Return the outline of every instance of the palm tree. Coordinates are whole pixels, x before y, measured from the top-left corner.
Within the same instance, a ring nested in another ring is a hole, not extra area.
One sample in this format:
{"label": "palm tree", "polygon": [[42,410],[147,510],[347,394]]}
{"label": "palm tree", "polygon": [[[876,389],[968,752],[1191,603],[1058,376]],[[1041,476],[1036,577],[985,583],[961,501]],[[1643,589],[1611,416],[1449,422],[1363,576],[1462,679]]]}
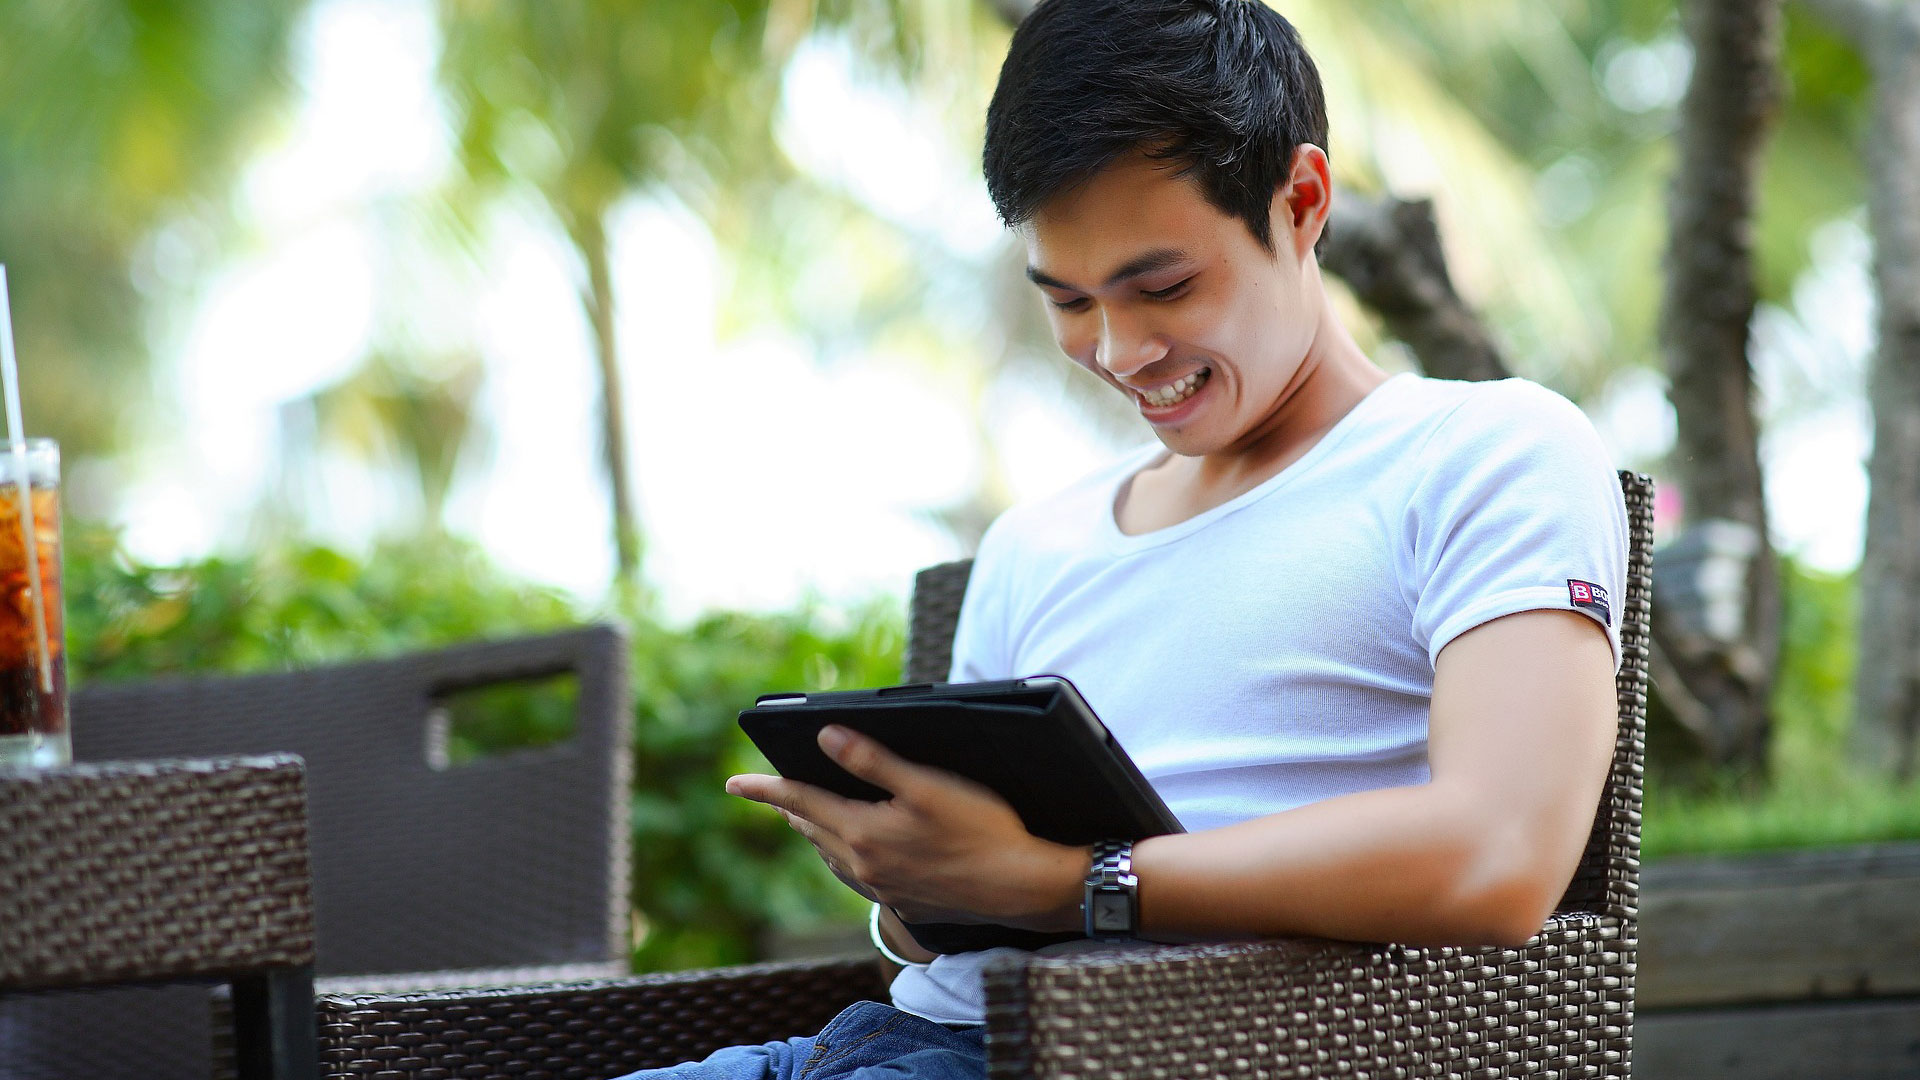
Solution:
{"label": "palm tree", "polygon": [[911,63],[911,42],[926,13],[901,0],[845,0],[817,5],[793,0],[560,0],[535,5],[508,0],[440,0],[445,42],[440,74],[454,111],[459,157],[473,198],[519,185],[537,192],[581,259],[581,305],[591,326],[601,384],[602,449],[612,502],[619,571],[623,580],[634,580],[640,564],[640,529],[633,501],[608,224],[614,205],[635,192],[667,190],[714,221],[725,215],[726,192],[736,195],[785,170],[771,131],[785,59],[816,25],[833,24],[859,31],[873,52]]}

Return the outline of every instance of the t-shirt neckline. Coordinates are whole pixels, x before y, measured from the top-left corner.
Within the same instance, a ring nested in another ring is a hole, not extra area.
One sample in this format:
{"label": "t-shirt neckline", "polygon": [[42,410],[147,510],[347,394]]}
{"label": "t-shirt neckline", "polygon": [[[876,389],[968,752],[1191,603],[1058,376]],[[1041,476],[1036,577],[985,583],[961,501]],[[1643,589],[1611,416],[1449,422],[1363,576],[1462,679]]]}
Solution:
{"label": "t-shirt neckline", "polygon": [[1357,427],[1363,413],[1373,408],[1389,386],[1417,377],[1412,372],[1401,372],[1392,375],[1368,393],[1338,420],[1304,455],[1254,487],[1229,500],[1175,524],[1140,534],[1125,534],[1118,525],[1116,514],[1118,494],[1139,472],[1171,454],[1159,443],[1150,444],[1125,460],[1103,489],[1102,531],[1109,549],[1117,553],[1143,550],[1174,542],[1201,530],[1227,516],[1278,491],[1309,472],[1332,451]]}

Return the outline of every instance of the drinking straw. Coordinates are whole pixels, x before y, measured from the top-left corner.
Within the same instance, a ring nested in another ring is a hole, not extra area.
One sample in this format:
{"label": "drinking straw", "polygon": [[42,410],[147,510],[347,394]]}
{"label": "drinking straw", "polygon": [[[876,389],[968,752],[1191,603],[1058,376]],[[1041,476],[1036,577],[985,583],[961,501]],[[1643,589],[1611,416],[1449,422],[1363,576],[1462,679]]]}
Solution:
{"label": "drinking straw", "polygon": [[28,573],[38,666],[42,693],[52,695],[53,687],[47,621],[42,588],[31,492],[31,480],[21,410],[18,376],[5,265],[0,263],[0,376],[4,381],[5,404],[12,458],[16,467],[20,497],[23,550]]}

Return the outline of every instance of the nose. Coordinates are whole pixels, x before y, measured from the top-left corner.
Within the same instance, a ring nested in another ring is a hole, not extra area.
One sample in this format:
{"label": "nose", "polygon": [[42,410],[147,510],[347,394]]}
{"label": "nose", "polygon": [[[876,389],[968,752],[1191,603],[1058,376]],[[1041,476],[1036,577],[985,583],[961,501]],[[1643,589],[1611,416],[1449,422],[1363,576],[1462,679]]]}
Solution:
{"label": "nose", "polygon": [[1096,362],[1117,378],[1125,378],[1166,356],[1169,351],[1167,343],[1141,320],[1130,317],[1128,313],[1110,308],[1103,311],[1100,333],[1095,350]]}

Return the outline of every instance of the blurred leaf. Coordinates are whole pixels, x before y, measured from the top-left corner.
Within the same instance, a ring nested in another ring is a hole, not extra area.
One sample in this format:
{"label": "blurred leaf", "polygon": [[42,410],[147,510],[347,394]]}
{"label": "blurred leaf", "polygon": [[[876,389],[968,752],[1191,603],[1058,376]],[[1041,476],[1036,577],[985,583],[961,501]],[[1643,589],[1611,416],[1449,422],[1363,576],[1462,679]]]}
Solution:
{"label": "blurred leaf", "polygon": [[293,27],[307,0],[167,0],[9,0],[0,11],[0,168],[0,261],[8,264],[28,429],[61,439],[72,459],[125,446],[142,395],[100,393],[102,385],[140,386],[149,359],[144,315],[151,293],[181,286],[135,273],[154,231],[182,217],[218,221],[227,190],[262,130],[287,100],[286,58]]}

